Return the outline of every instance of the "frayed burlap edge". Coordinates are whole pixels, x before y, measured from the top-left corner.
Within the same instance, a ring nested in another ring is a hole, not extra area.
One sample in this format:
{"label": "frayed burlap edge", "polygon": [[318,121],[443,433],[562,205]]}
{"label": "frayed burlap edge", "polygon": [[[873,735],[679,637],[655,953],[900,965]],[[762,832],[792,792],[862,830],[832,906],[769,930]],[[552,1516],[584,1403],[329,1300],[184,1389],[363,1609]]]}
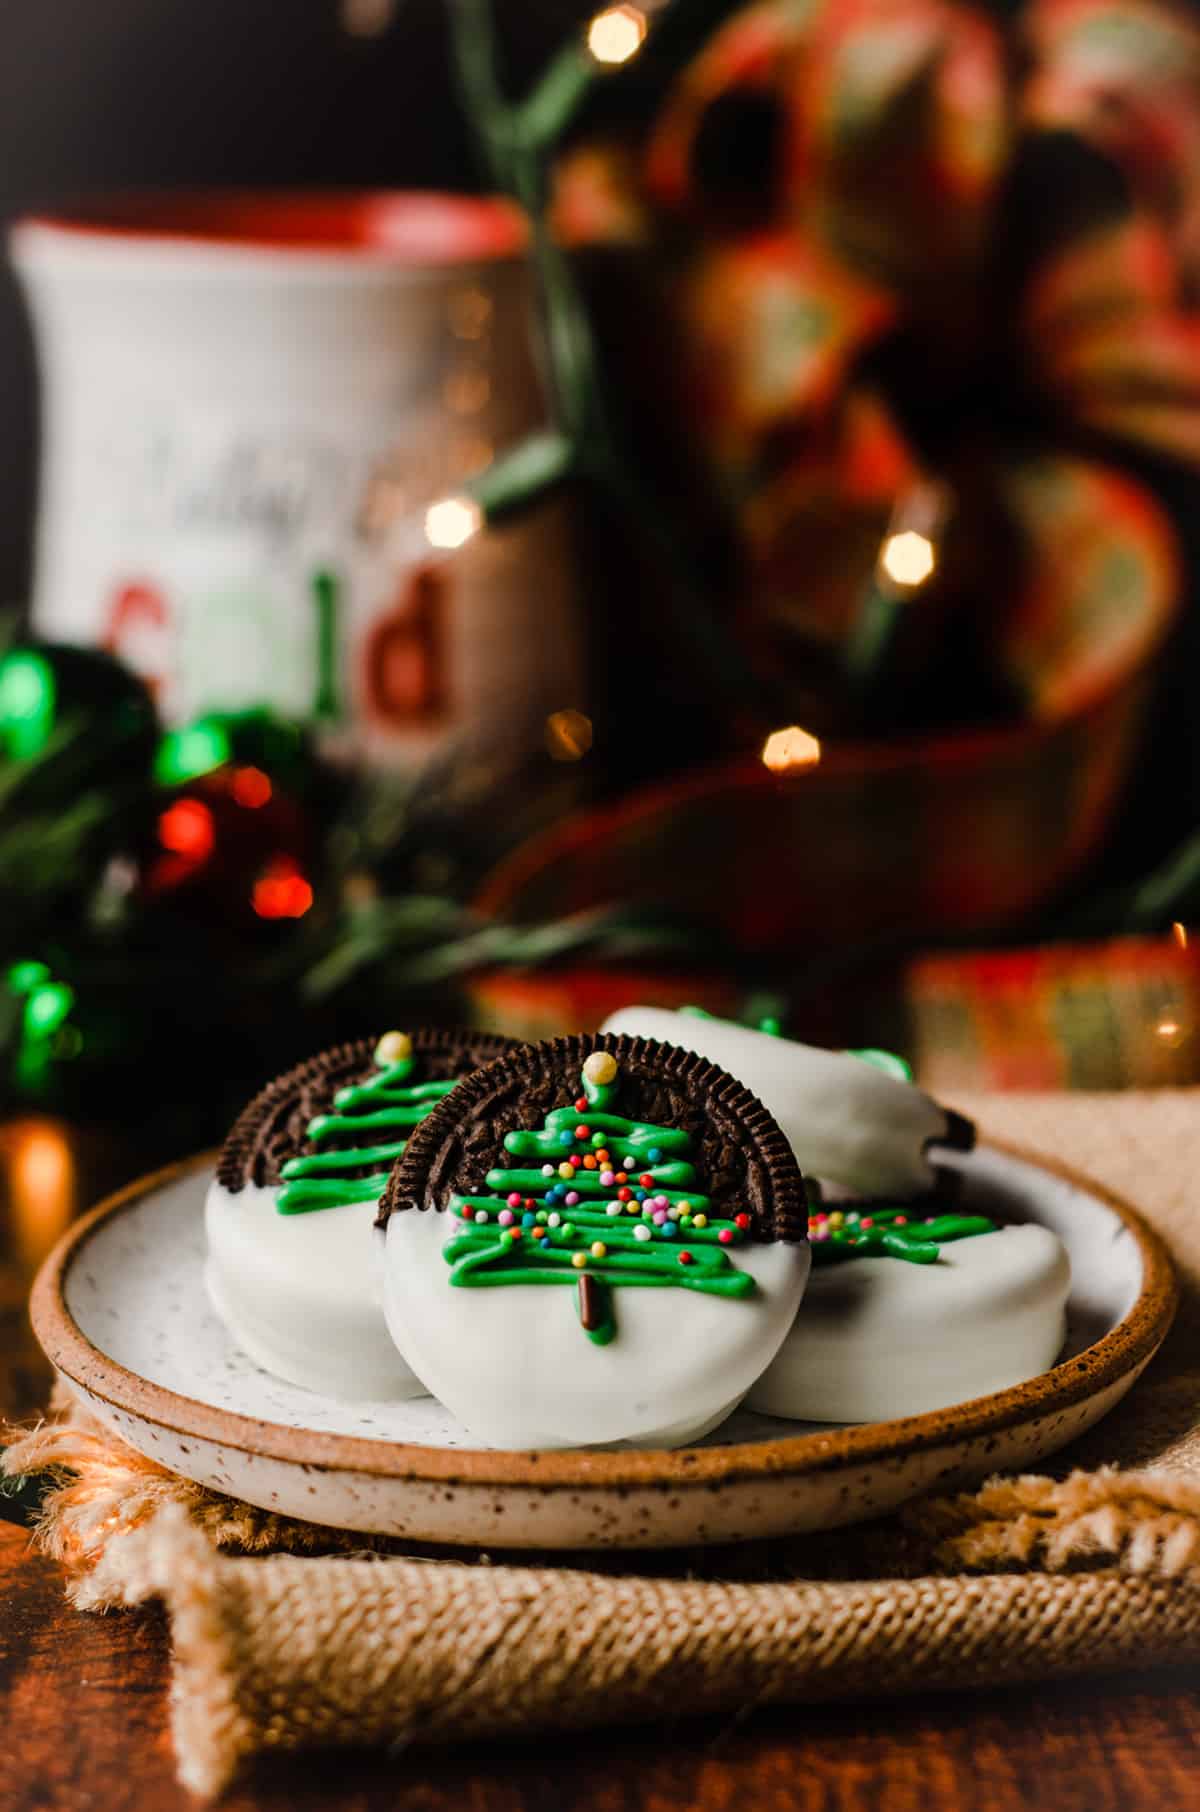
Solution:
{"label": "frayed burlap edge", "polygon": [[946,1499],[932,1499],[908,1508],[903,1515],[930,1536],[939,1535],[935,1553],[947,1567],[994,1571],[1015,1567],[1059,1573],[1095,1566],[1113,1567],[1130,1576],[1174,1578],[1200,1573],[1200,1485],[1146,1471],[1123,1472],[1111,1467],[1094,1472],[1075,1471],[1062,1481],[1036,1476],[993,1479],[978,1491]]}
{"label": "frayed burlap edge", "polygon": [[94,1569],[100,1595],[163,1598],[173,1634],[172,1726],[181,1782],[204,1797],[221,1792],[250,1754],[352,1743],[397,1746],[660,1719],[686,1705],[693,1716],[769,1705],[1036,1681],[1128,1666],[1200,1659],[1200,1583],[1094,1574],[1075,1579],[1042,1575],[763,1585],[617,1577],[572,1569],[436,1566],[399,1558],[222,1557],[177,1504],[109,1543]]}
{"label": "frayed burlap edge", "polygon": [[[978,1490],[954,1496],[919,1500],[882,1523],[728,1550],[691,1551],[670,1564],[660,1555],[659,1570],[716,1576],[822,1579],[936,1573],[1028,1571],[1063,1573],[1109,1568],[1129,1576],[1177,1579],[1200,1572],[1200,1482],[1155,1472],[1108,1467],[1092,1472],[1074,1471],[1064,1479],[1036,1476],[993,1479]],[[43,1500],[34,1531],[39,1547],[67,1569],[69,1598],[81,1610],[132,1602],[111,1570],[97,1566],[114,1538],[144,1526],[168,1507],[178,1507],[216,1551],[244,1554],[289,1553],[313,1556],[370,1552],[442,1559],[444,1554],[383,1538],[305,1523],[228,1498],[180,1477],[131,1447],[64,1393],[51,1416],[31,1429],[10,1430],[0,1469],[10,1477],[48,1473],[55,1481]],[[640,1557],[615,1555],[600,1562],[604,1571],[627,1571]]]}
{"label": "frayed burlap edge", "polygon": [[238,1661],[241,1645],[229,1591],[222,1591],[221,1563],[210,1540],[197,1526],[181,1503],[159,1508],[144,1525],[113,1536],[95,1560],[89,1579],[95,1604],[140,1603],[157,1596],[165,1602],[172,1626],[171,1725],[180,1783],[204,1797],[218,1793],[229,1781],[241,1760],[262,1746],[262,1737],[239,1708]]}
{"label": "frayed burlap edge", "polygon": [[30,1428],[0,1424],[0,1474],[13,1479],[43,1475],[52,1479],[34,1521],[34,1539],[40,1550],[66,1568],[68,1598],[78,1609],[101,1610],[138,1601],[121,1587],[117,1574],[98,1566],[113,1540],[149,1523],[165,1509],[178,1509],[215,1550],[245,1554],[285,1552],[312,1554],[395,1549],[386,1539],[319,1526],[275,1514],[218,1494],[170,1471],[121,1440],[59,1386],[48,1416]]}

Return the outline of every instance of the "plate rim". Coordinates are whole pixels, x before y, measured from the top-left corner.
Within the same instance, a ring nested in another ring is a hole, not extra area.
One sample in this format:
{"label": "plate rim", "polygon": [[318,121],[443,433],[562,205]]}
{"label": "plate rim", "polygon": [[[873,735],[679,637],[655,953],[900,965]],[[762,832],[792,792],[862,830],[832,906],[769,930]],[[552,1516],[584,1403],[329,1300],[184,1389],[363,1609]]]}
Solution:
{"label": "plate rim", "polygon": [[986,1139],[979,1146],[1038,1169],[1105,1203],[1132,1234],[1142,1259],[1143,1281],[1138,1296],[1118,1324],[1081,1352],[1025,1383],[944,1409],[903,1418],[709,1448],[590,1450],[504,1450],[436,1447],[293,1427],[207,1404],[143,1377],[95,1347],[72,1317],[63,1294],[70,1269],[97,1230],[156,1191],[215,1164],[216,1151],[206,1151],[151,1172],[104,1198],[66,1231],[39,1268],[30,1296],[30,1319],[40,1347],[58,1372],[102,1403],[160,1428],[312,1471],[353,1473],[382,1479],[492,1488],[598,1490],[725,1485],[737,1481],[811,1477],[959,1443],[1071,1408],[1142,1368],[1159,1348],[1175,1315],[1180,1291],[1171,1259],[1161,1238],[1124,1198],[1075,1168],[1005,1141]]}

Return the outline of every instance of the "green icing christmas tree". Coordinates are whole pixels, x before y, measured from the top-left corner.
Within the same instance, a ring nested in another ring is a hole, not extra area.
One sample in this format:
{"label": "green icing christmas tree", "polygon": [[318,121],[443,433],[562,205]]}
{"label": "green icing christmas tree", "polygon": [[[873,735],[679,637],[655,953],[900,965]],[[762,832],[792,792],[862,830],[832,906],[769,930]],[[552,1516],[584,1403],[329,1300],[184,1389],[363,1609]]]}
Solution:
{"label": "green icing christmas tree", "polygon": [[632,1120],[613,1111],[619,1090],[619,1067],[609,1052],[596,1051],[584,1063],[580,1098],[548,1113],[541,1131],[512,1131],[504,1137],[504,1162],[487,1173],[488,1195],[452,1195],[450,1205],[461,1226],[443,1248],[453,1286],[473,1288],[519,1285],[574,1285],[581,1325],[593,1343],[608,1344],[617,1332],[612,1292],[618,1288],[673,1287],[733,1298],[749,1297],[757,1288],[752,1276],[735,1268],[729,1251],[747,1239],[751,1219],[744,1212],[730,1220],[713,1217],[691,1161],[691,1137],[685,1131]]}
{"label": "green icing christmas tree", "polygon": [[988,1217],[951,1214],[920,1216],[911,1205],[907,1207],[874,1207],[863,1210],[853,1208],[822,1210],[810,1215],[808,1230],[814,1265],[825,1266],[868,1257],[885,1257],[925,1265],[937,1262],[942,1244],[994,1231],[998,1224]]}
{"label": "green icing christmas tree", "polygon": [[[374,1054],[376,1073],[361,1083],[341,1088],[334,1097],[333,1112],[313,1117],[305,1131],[312,1150],[285,1162],[280,1173],[284,1185],[275,1202],[279,1213],[290,1215],[380,1199],[392,1165],[404,1152],[408,1135],[456,1085],[454,1080],[412,1082],[416,1065],[411,1038],[403,1032],[389,1032],[380,1040]],[[352,1175],[367,1166],[379,1166],[365,1175]],[[355,1142],[327,1146],[333,1140]]]}

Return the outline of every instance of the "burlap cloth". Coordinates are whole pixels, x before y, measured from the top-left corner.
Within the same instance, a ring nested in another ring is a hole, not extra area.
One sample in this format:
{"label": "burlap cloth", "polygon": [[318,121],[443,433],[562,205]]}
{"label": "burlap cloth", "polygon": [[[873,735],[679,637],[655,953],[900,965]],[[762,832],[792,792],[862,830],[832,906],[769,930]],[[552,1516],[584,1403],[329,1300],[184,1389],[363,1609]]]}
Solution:
{"label": "burlap cloth", "polygon": [[182,1781],[203,1795],[218,1792],[248,1753],[318,1744],[429,1741],[633,1720],[774,1702],[973,1686],[1200,1657],[1200,1090],[1157,1094],[1000,1096],[960,1103],[992,1135],[1088,1171],[1142,1208],[1171,1244],[1185,1293],[1169,1342],[1123,1405],[1041,1477],[994,1480],[975,1493],[911,1505],[901,1516],[856,1530],[717,1551],[512,1566],[496,1555],[463,1561],[398,1549],[271,1516],[173,1478],[74,1412],[63,1412],[7,1449],[9,1473],[56,1469],[61,1479],[46,1503],[38,1539],[64,1562],[74,1603],[92,1611],[162,1597],[170,1614],[174,1648],[173,1724]]}

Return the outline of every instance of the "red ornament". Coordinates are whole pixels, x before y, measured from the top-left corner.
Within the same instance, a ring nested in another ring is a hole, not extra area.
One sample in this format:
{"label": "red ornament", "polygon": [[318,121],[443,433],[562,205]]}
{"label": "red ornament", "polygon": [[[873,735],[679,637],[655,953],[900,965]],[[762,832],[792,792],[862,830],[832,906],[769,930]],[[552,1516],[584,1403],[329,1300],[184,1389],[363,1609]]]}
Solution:
{"label": "red ornament", "polygon": [[291,796],[262,768],[230,764],[191,780],[165,797],[154,825],[153,843],[144,857],[143,893],[150,902],[169,906],[174,915],[210,924],[223,935],[237,937],[265,923],[283,927],[307,914],[314,904],[313,850],[314,834],[303,802]]}
{"label": "red ornament", "polygon": [[160,815],[158,822],[158,837],[162,847],[186,858],[191,862],[202,863],[211,855],[216,841],[213,814],[208,805],[195,798],[180,798]]}
{"label": "red ornament", "polygon": [[591,1129],[585,1124],[576,1125],[575,1132],[576,1139],[583,1140],[591,1137]]}
{"label": "red ornament", "polygon": [[278,857],[268,864],[254,884],[251,897],[254,911],[259,917],[266,919],[292,919],[302,917],[312,905],[313,889],[296,864],[289,857]]}
{"label": "red ornament", "polygon": [[248,810],[260,809],[270,801],[273,791],[272,783],[268,775],[255,766],[245,766],[237,769],[233,772],[230,791],[237,804]]}
{"label": "red ornament", "polygon": [[585,1112],[589,1104],[586,1096],[581,1096],[576,1099],[574,1105],[576,1111],[580,1113]]}
{"label": "red ornament", "polygon": [[678,1253],[679,1264],[686,1266],[692,1264],[693,1260],[692,1254],[688,1250],[683,1250]]}
{"label": "red ornament", "polygon": [[734,1235],[732,1229],[724,1228],[719,1231],[718,1236],[719,1243],[726,1245],[733,1243]]}
{"label": "red ornament", "polygon": [[642,1174],[638,1180],[641,1187],[648,1188],[652,1187],[654,1183],[654,1179],[651,1173],[647,1172]]}
{"label": "red ornament", "polygon": [[618,1188],[618,1200],[622,1202],[626,1203],[633,1199],[633,1193],[631,1189],[627,1187]]}
{"label": "red ornament", "polygon": [[751,1223],[750,1217],[745,1211],[737,1214],[734,1218],[736,1226],[743,1231],[749,1230]]}

